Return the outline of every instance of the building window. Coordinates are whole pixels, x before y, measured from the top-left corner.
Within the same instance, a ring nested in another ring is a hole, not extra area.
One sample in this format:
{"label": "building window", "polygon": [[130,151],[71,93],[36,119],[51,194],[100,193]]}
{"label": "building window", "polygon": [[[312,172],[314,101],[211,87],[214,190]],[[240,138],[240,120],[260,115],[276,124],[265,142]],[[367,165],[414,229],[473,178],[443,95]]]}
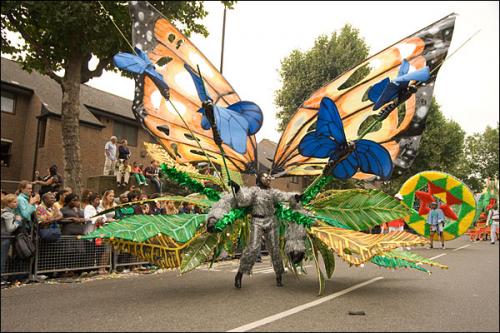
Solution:
{"label": "building window", "polygon": [[113,135],[114,135],[118,138],[118,142],[121,142],[122,139],[126,139],[128,143],[129,146],[132,146],[136,147],[137,145],[138,131],[138,127],[124,123],[119,122],[115,121],[113,125]]}
{"label": "building window", "polygon": [[15,95],[7,91],[2,90],[1,93],[1,111],[3,112],[15,114]]}
{"label": "building window", "polygon": [[4,139],[1,139],[1,162],[0,160],[1,167],[9,167],[11,154],[12,142],[12,141]]}
{"label": "building window", "polygon": [[292,176],[291,179],[291,183],[298,184],[299,182],[299,177],[297,176]]}
{"label": "building window", "polygon": [[47,118],[44,118],[40,120],[39,126],[39,132],[38,147],[44,147],[45,142],[46,130],[47,122]]}

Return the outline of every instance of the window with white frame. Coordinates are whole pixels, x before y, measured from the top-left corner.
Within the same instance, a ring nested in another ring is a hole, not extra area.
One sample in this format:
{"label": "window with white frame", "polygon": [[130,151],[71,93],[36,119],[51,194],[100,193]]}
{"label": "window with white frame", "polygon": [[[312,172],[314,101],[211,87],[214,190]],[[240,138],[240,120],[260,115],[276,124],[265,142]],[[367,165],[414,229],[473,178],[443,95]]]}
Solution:
{"label": "window with white frame", "polygon": [[3,90],[1,92],[1,111],[3,112],[15,114],[15,98],[16,97],[13,93]]}

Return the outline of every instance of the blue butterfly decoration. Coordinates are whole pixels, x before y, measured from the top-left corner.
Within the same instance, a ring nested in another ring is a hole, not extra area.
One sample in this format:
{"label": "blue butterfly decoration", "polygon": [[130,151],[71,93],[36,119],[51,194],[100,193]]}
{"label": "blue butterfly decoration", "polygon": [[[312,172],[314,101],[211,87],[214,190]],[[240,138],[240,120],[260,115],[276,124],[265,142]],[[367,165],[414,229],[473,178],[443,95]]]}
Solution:
{"label": "blue butterfly decoration", "polygon": [[373,110],[377,110],[382,106],[395,99],[408,89],[409,82],[413,80],[423,82],[427,81],[430,77],[429,67],[427,66],[422,69],[409,73],[408,73],[410,66],[409,62],[404,58],[397,76],[392,82],[389,78],[386,78],[369,88],[368,93],[368,97],[374,104]]}
{"label": "blue butterfly decoration", "polygon": [[[239,153],[242,154],[246,153],[247,145],[247,137],[256,134],[261,128],[263,121],[263,113],[258,105],[249,101],[240,101],[227,107],[222,107],[217,105],[213,105],[215,122],[216,127],[223,142]],[[189,65],[185,64],[184,66],[191,76],[193,80],[199,97],[202,102],[212,100],[205,90],[202,79],[194,71]],[[203,107],[197,111],[203,114],[201,125],[203,129],[208,130],[212,127],[209,120],[206,115]]]}
{"label": "blue butterfly decoration", "polygon": [[141,75],[146,74],[155,84],[164,98],[169,99],[169,88],[162,76],[159,72],[157,72],[152,62],[148,57],[146,53],[136,47],[134,49],[137,55],[126,53],[119,53],[114,56],[113,59],[115,66],[121,69],[132,73]]}
{"label": "blue butterfly decoration", "polygon": [[299,144],[299,150],[300,154],[307,157],[324,158],[329,157],[329,164],[333,176],[339,179],[349,179],[360,169],[362,172],[379,176],[383,179],[388,179],[392,173],[393,165],[389,152],[381,145],[371,140],[361,139],[347,142],[341,118],[334,102],[329,97],[324,97],[321,102],[315,131],[306,134]]}

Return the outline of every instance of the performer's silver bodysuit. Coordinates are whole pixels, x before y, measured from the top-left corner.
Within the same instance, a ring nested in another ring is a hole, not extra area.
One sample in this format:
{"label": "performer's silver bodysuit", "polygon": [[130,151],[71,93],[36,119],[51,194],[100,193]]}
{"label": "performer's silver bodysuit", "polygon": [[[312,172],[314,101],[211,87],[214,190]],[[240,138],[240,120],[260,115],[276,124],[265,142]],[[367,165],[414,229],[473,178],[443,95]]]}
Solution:
{"label": "performer's silver bodysuit", "polygon": [[279,226],[277,218],[275,216],[275,205],[280,202],[288,202],[294,207],[297,203],[295,197],[296,193],[284,192],[272,188],[265,189],[257,186],[241,188],[236,194],[236,201],[234,198],[232,194],[226,194],[216,203],[212,207],[207,218],[214,217],[218,220],[228,213],[231,209],[236,207],[236,202],[238,207],[251,207],[251,213],[252,217],[250,229],[250,239],[240,259],[240,266],[239,271],[242,273],[250,274],[257,257],[258,252],[260,251],[262,234],[266,241],[266,247],[271,256],[273,267],[276,275],[281,275],[284,271],[283,264],[279,248]]}

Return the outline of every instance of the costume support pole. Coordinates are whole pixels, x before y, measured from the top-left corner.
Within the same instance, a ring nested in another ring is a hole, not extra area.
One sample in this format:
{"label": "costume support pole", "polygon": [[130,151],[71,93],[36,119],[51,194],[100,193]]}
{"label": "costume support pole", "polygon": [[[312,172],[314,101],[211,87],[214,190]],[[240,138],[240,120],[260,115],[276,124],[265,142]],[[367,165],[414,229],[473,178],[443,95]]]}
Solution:
{"label": "costume support pole", "polygon": [[225,34],[226,18],[226,7],[224,5],[223,19],[223,23],[222,38],[221,55],[220,72],[222,75],[223,71],[223,67],[224,51]]}

